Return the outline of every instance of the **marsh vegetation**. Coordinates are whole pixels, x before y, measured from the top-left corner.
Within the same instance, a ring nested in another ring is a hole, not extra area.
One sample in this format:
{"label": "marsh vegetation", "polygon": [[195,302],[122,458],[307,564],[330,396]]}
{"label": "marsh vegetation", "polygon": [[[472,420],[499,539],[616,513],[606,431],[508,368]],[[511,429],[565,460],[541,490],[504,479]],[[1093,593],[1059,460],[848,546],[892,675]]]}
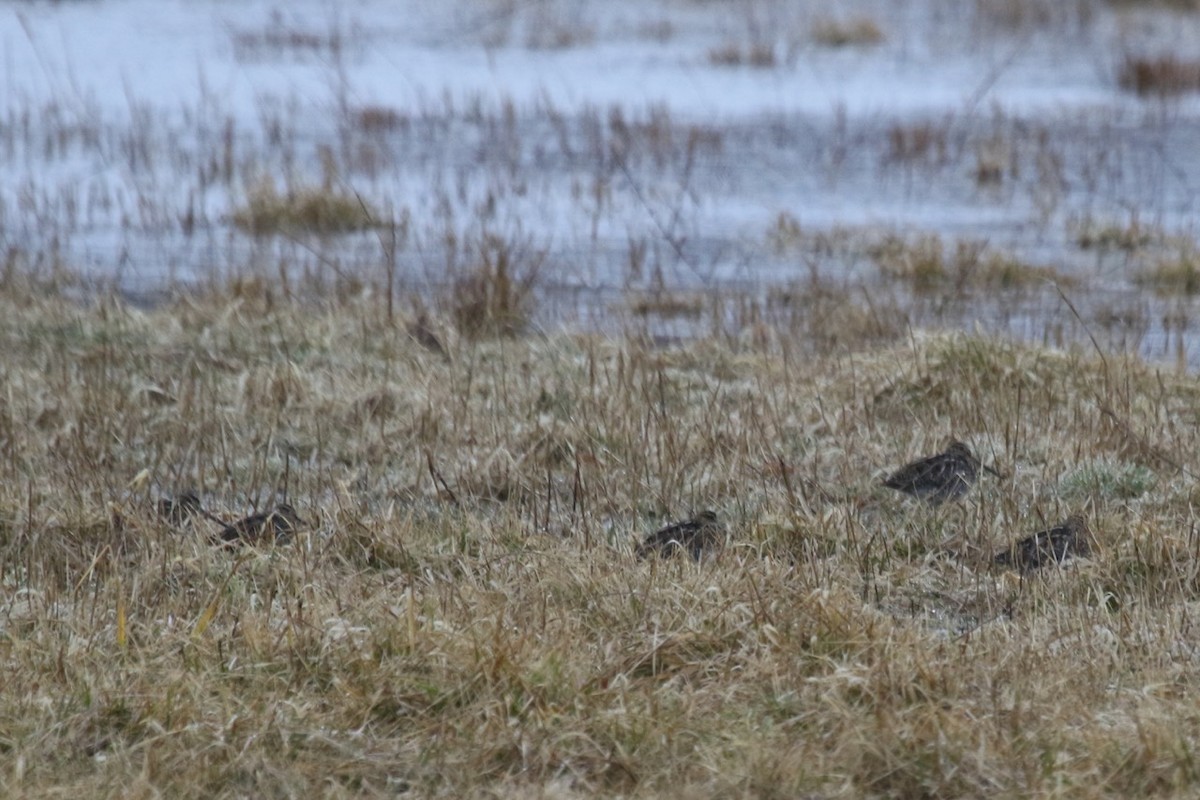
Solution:
{"label": "marsh vegetation", "polygon": [[[77,304],[54,290],[6,285],[1,316],[6,345],[0,538],[4,606],[0,615],[6,793],[334,794],[591,794],[1032,795],[1185,791],[1196,779],[1187,755],[1196,736],[1189,702],[1197,655],[1189,632],[1197,588],[1195,379],[1125,357],[1012,344],[963,334],[919,335],[881,346],[867,336],[813,353],[786,327],[742,340],[713,335],[662,348],[637,335],[460,336],[444,324],[445,356],[421,346],[369,295],[338,302],[247,285],[234,292],[182,296],[148,312],[107,297]],[[936,510],[881,487],[888,470],[955,435],[1006,472]],[[214,521],[174,522],[159,515],[158,501],[191,491],[226,521],[287,498],[307,524],[288,544],[262,543],[233,552],[213,546]],[[1087,514],[1096,540],[1091,557],[1022,576],[991,563],[996,551],[1077,511]],[[636,545],[662,523],[711,506],[729,529],[716,557],[637,560]]]}
{"label": "marsh vegetation", "polygon": [[[1177,44],[1200,24],[1190,3],[863,2],[832,16],[824,3],[468,2],[318,11],[189,5],[167,26],[98,24],[141,7],[102,2],[21,6],[12,64],[0,117],[0,378],[0,793],[5,796],[1110,797],[1195,795],[1197,726],[1198,447],[1195,63]],[[961,439],[990,473],[936,507],[885,488],[886,475]],[[134,44],[159,58],[153,71],[119,68]],[[201,67],[178,39],[181,28],[202,32]]]}

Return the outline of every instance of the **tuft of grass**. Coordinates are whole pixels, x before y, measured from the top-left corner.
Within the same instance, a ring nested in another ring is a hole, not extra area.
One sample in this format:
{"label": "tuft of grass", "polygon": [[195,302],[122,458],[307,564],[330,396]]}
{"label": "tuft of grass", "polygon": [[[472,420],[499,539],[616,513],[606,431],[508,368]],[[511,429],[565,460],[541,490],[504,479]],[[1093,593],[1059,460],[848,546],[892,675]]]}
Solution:
{"label": "tuft of grass", "polygon": [[528,242],[514,240],[486,232],[479,240],[471,262],[453,282],[453,294],[447,299],[450,315],[460,333],[472,339],[496,336],[516,336],[527,328],[542,267],[546,258],[546,251],[531,248]]}
{"label": "tuft of grass", "polygon": [[526,26],[525,46],[533,50],[562,50],[586,45],[594,41],[596,36],[596,28],[593,23],[574,14],[565,13],[566,7],[551,3],[543,3],[532,7],[532,14]]}
{"label": "tuft of grass", "polygon": [[1015,177],[1017,172],[1013,144],[1003,135],[993,135],[978,143],[975,149],[975,163],[972,175],[977,185],[981,187],[1000,185],[1008,177]]}
{"label": "tuft of grass", "polygon": [[879,44],[885,40],[884,32],[875,20],[866,16],[853,16],[848,18],[842,19],[832,17],[820,19],[813,23],[811,34],[812,40],[818,44],[829,47],[866,46]]}
{"label": "tuft of grass", "polygon": [[767,42],[754,42],[746,45],[736,42],[730,42],[709,50],[708,55],[708,62],[715,66],[729,67],[748,66],[761,69],[776,68],[778,61],[774,45]]}
{"label": "tuft of grass", "polygon": [[773,223],[768,229],[766,236],[768,244],[776,254],[781,255],[800,247],[806,238],[799,220],[789,212],[781,211],[776,217]]}
{"label": "tuft of grass", "polygon": [[950,281],[949,265],[944,254],[944,247],[939,235],[924,235],[911,242],[897,236],[886,238],[875,247],[871,254],[881,274],[889,278],[904,281],[918,291],[929,291],[945,285]]}
{"label": "tuft of grass", "polygon": [[628,300],[628,309],[637,316],[678,317],[697,318],[703,313],[705,306],[705,299],[702,295],[693,293],[689,294],[656,291],[636,294]]}
{"label": "tuft of grass", "polygon": [[315,30],[287,19],[279,9],[272,11],[269,19],[261,28],[237,30],[232,33],[232,42],[234,53],[239,60],[273,58],[284,56],[339,58],[351,39],[357,39],[362,33],[358,31],[348,32],[336,24],[327,29]]}
{"label": "tuft of grass", "polygon": [[890,127],[887,133],[888,146],[886,160],[890,162],[940,164],[946,162],[948,150],[947,123],[939,124],[927,121],[913,124],[896,124]]}
{"label": "tuft of grass", "polygon": [[982,258],[975,270],[971,282],[977,286],[1005,290],[1016,289],[1033,285],[1049,283],[1056,283],[1062,286],[1072,286],[1076,282],[1070,277],[1062,274],[1052,267],[1030,264],[1008,253],[989,251]]}
{"label": "tuft of grass", "polygon": [[1010,290],[1047,282],[1070,283],[1069,279],[1052,268],[1029,264],[1010,254],[990,249],[985,243],[959,239],[948,246],[936,233],[910,240],[894,235],[886,237],[871,248],[870,254],[882,276],[908,284],[917,293],[949,290],[990,289]]}
{"label": "tuft of grass", "polygon": [[373,134],[389,133],[406,128],[409,122],[407,118],[394,108],[386,106],[374,105],[366,105],[351,110],[351,120],[354,127],[364,133]]}
{"label": "tuft of grass", "polygon": [[1064,32],[1073,31],[1086,31],[1096,15],[1094,4],[1085,0],[977,0],[971,5],[975,18],[975,26],[981,34],[994,35],[997,30],[1007,32],[1036,30]]}
{"label": "tuft of grass", "polygon": [[1145,269],[1134,276],[1135,284],[1151,288],[1162,294],[1179,294],[1192,295],[1200,293],[1200,254],[1194,250],[1182,253],[1175,257],[1158,261],[1154,266]]}
{"label": "tuft of grass", "polygon": [[378,224],[379,217],[359,196],[346,193],[328,186],[294,186],[285,192],[279,192],[273,180],[265,179],[252,186],[248,192],[245,205],[235,211],[232,218],[235,225],[255,235],[312,233],[321,234],[334,234],[358,231],[374,227]]}
{"label": "tuft of grass", "polygon": [[1144,465],[1122,462],[1110,463],[1101,462],[1083,465],[1064,476],[1060,483],[1061,489],[1065,497],[1074,498],[1094,497],[1103,500],[1129,500],[1138,499],[1154,488],[1156,481],[1152,471]]}
{"label": "tuft of grass", "polygon": [[1119,250],[1127,252],[1134,252],[1164,240],[1165,236],[1161,230],[1155,227],[1146,225],[1135,216],[1127,223],[1103,222],[1089,218],[1071,223],[1075,242],[1080,249]]}
{"label": "tuft of grass", "polygon": [[1120,8],[1166,7],[1186,11],[1200,11],[1200,0],[1108,0],[1108,4]]}
{"label": "tuft of grass", "polygon": [[1121,88],[1142,95],[1170,96],[1184,93],[1200,91],[1200,59],[1186,59],[1171,55],[1149,57],[1126,55],[1118,70],[1118,83]]}

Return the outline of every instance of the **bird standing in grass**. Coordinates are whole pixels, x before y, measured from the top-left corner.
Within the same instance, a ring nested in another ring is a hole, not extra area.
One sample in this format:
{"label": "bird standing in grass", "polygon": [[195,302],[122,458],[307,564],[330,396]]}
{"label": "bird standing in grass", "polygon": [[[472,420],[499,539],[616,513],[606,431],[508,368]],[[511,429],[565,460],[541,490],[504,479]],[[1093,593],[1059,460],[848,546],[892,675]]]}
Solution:
{"label": "bird standing in grass", "polygon": [[295,531],[305,523],[298,515],[290,504],[283,503],[276,506],[272,511],[255,514],[228,525],[214,538],[214,543],[227,548],[244,544],[287,543]]}
{"label": "bird standing in grass", "polygon": [[1071,557],[1084,557],[1090,554],[1089,540],[1091,533],[1083,516],[1076,514],[1057,526],[1032,534],[1017,541],[994,557],[994,563],[1027,572],[1050,563],[1061,563]]}
{"label": "bird standing in grass", "polygon": [[1001,478],[997,471],[981,463],[964,443],[953,439],[946,450],[940,453],[905,465],[884,480],[883,485],[924,500],[935,506],[949,500],[959,499],[967,493],[976,480],[981,468]]}
{"label": "bird standing in grass", "polygon": [[410,337],[424,348],[444,358],[449,357],[441,341],[435,332],[426,313],[422,310],[413,322],[408,325],[407,330]]}
{"label": "bird standing in grass", "polygon": [[161,517],[172,526],[180,528],[190,522],[196,517],[204,514],[200,499],[196,493],[190,491],[177,495],[174,499],[166,498],[158,500],[158,512]]}
{"label": "bird standing in grass", "polygon": [[689,552],[693,559],[699,560],[703,554],[716,548],[724,534],[724,527],[718,522],[716,513],[707,509],[688,520],[671,524],[649,535],[637,548],[637,558],[645,558],[652,554],[667,556],[683,551]]}

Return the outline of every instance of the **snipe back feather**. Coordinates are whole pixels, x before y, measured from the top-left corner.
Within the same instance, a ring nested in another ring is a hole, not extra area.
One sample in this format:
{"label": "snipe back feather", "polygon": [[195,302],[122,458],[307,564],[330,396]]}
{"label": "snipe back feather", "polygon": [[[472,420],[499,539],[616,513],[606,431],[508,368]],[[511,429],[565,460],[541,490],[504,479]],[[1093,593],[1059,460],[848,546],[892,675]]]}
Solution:
{"label": "snipe back feather", "polygon": [[704,553],[711,551],[719,545],[724,533],[723,527],[718,521],[716,513],[712,511],[704,511],[690,519],[669,525],[649,535],[637,548],[637,556],[642,559],[654,554],[666,556],[685,551],[698,561]]}

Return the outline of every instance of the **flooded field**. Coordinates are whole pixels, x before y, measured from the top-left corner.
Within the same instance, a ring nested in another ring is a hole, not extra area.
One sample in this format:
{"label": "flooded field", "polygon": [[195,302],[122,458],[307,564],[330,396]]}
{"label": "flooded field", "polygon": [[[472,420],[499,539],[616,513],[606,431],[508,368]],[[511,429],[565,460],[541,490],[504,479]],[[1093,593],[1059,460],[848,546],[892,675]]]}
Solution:
{"label": "flooded field", "polygon": [[65,0],[0,4],[0,343],[0,797],[1108,798],[1200,796],[1200,527],[1200,242],[1200,0],[812,0],[369,0],[274,3],[201,0]]}
{"label": "flooded field", "polygon": [[9,5],[0,18],[4,99],[0,120],[0,239],[7,269],[118,292],[145,304],[181,287],[237,280],[392,296],[402,310],[425,308],[445,319],[470,317],[462,299],[500,282],[539,326],[636,327],[664,340],[714,329],[744,337],[780,321],[800,339],[838,340],[842,330],[892,341],[913,327],[976,328],[1033,341],[1091,343],[1193,368],[1200,364],[1195,322],[1200,275],[1195,225],[1200,180],[1200,62],[1192,61],[1200,15],[1183,8],[1091,2],[962,2],[860,3],[526,2],[224,4],[107,1]]}

